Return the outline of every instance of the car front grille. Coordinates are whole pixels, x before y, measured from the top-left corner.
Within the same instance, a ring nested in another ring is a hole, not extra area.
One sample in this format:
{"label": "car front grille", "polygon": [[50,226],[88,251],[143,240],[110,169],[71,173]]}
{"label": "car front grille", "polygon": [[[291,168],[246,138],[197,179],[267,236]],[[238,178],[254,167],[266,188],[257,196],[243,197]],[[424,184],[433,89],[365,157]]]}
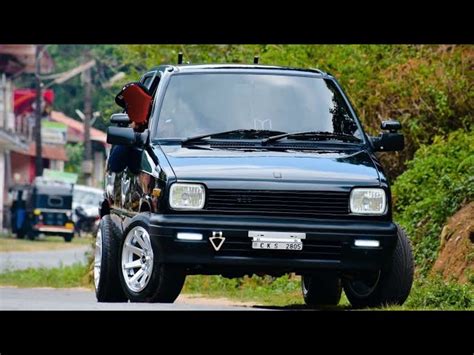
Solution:
{"label": "car front grille", "polygon": [[58,225],[63,226],[68,220],[68,216],[64,213],[59,213],[45,212],[42,214],[43,218],[43,223],[46,225]]}
{"label": "car front grille", "polygon": [[208,192],[206,210],[219,213],[244,213],[258,215],[273,215],[288,216],[307,217],[344,216],[349,214],[349,192],[317,191],[277,191],[245,190],[211,189]]}

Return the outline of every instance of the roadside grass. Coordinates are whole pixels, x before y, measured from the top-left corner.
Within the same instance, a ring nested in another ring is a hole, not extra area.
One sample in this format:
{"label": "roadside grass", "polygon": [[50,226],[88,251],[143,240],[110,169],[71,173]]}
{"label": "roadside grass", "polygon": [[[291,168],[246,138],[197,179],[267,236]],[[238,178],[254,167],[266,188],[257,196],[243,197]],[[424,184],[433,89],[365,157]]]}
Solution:
{"label": "roadside grass", "polygon": [[36,287],[68,288],[77,287],[92,287],[89,281],[87,273],[89,268],[88,266],[80,263],[77,263],[70,266],[64,266],[56,268],[31,268],[23,270],[16,270],[0,273],[0,286],[13,286],[25,288]]}
{"label": "roadside grass", "polygon": [[66,243],[62,237],[50,236],[37,238],[36,240],[18,239],[11,235],[0,235],[0,252],[25,251],[35,251],[54,250],[75,248],[79,245],[90,245],[92,237],[91,236],[78,238],[74,237],[70,243]]}
{"label": "roadside grass", "polygon": [[[266,306],[292,308],[303,308],[305,306],[301,290],[301,277],[293,275],[285,275],[278,278],[274,278],[269,276],[259,277],[257,276],[229,279],[219,276],[194,275],[187,276],[183,291],[186,294],[195,294],[207,297],[213,297],[218,298],[222,297],[247,302],[253,302],[259,305]],[[348,301],[343,293],[340,304],[336,307],[324,307],[324,309],[333,310],[341,310],[351,307]]]}
{"label": "roadside grass", "polygon": [[[209,297],[223,297],[243,301],[251,301],[260,305],[290,308],[303,308],[304,302],[300,287],[300,277],[286,275],[279,278],[263,277],[246,277],[238,279],[228,279],[218,276],[193,275],[187,277],[183,292],[189,294],[197,294]],[[447,282],[438,277],[430,277],[415,281],[409,297],[403,306],[389,306],[378,308],[368,308],[368,310],[474,310],[474,283],[462,285],[455,282]],[[338,306],[321,308],[329,310],[337,310],[352,309],[344,293]]]}

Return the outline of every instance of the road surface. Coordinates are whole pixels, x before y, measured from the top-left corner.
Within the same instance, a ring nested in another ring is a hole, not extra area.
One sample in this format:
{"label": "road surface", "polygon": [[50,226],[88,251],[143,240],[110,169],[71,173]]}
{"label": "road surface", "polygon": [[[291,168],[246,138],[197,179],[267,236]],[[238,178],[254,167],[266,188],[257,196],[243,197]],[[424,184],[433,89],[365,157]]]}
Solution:
{"label": "road surface", "polygon": [[0,252],[0,273],[9,270],[18,270],[32,267],[33,268],[45,267],[50,268],[58,267],[62,264],[64,266],[71,265],[78,262],[85,263],[87,258],[86,256],[86,252],[91,249],[90,246],[78,246],[77,248],[71,249],[65,249],[45,251],[23,252],[18,251],[12,252]]}
{"label": "road surface", "polygon": [[92,290],[78,288],[68,289],[38,288],[30,288],[0,287],[0,310],[171,310],[256,310],[260,308],[254,308],[251,303],[237,303],[224,299],[214,299],[198,298],[187,295],[181,295],[174,304],[146,303],[98,303]]}

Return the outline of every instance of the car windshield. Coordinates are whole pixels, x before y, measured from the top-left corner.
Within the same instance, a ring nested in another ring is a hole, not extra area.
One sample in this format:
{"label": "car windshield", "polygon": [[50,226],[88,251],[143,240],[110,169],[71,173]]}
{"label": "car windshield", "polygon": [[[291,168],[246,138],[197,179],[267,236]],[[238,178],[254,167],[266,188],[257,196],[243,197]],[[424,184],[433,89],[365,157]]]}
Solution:
{"label": "car windshield", "polygon": [[81,205],[95,205],[93,206],[99,205],[103,197],[101,193],[88,192],[84,191],[75,190],[74,193],[74,203]]}
{"label": "car windshield", "polygon": [[313,76],[225,73],[200,73],[198,74],[178,74],[171,77],[161,106],[156,137],[161,138],[174,138],[183,139],[200,135],[235,130],[265,130],[270,135],[275,131],[286,133],[291,132],[314,131],[350,135],[362,140],[362,135],[340,91],[331,80]]}

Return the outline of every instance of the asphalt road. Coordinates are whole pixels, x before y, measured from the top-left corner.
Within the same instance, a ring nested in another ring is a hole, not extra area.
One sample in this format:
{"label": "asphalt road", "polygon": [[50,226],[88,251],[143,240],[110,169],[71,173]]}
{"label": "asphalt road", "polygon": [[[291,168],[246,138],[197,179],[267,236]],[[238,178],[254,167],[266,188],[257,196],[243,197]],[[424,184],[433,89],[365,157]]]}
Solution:
{"label": "asphalt road", "polygon": [[59,267],[60,265],[67,266],[79,262],[86,263],[86,251],[90,250],[90,246],[78,246],[77,248],[45,251],[25,252],[0,252],[0,272],[3,272],[7,270],[18,270],[32,267],[34,268],[45,267],[50,268]]}
{"label": "asphalt road", "polygon": [[227,311],[236,310],[258,310],[250,304],[234,304],[230,301],[225,299],[212,299],[198,298],[182,295],[173,304],[147,303],[99,303],[97,302],[93,291],[85,289],[62,289],[40,288],[28,288],[0,287],[0,310],[170,310],[193,310],[197,311],[212,310],[223,310]]}

